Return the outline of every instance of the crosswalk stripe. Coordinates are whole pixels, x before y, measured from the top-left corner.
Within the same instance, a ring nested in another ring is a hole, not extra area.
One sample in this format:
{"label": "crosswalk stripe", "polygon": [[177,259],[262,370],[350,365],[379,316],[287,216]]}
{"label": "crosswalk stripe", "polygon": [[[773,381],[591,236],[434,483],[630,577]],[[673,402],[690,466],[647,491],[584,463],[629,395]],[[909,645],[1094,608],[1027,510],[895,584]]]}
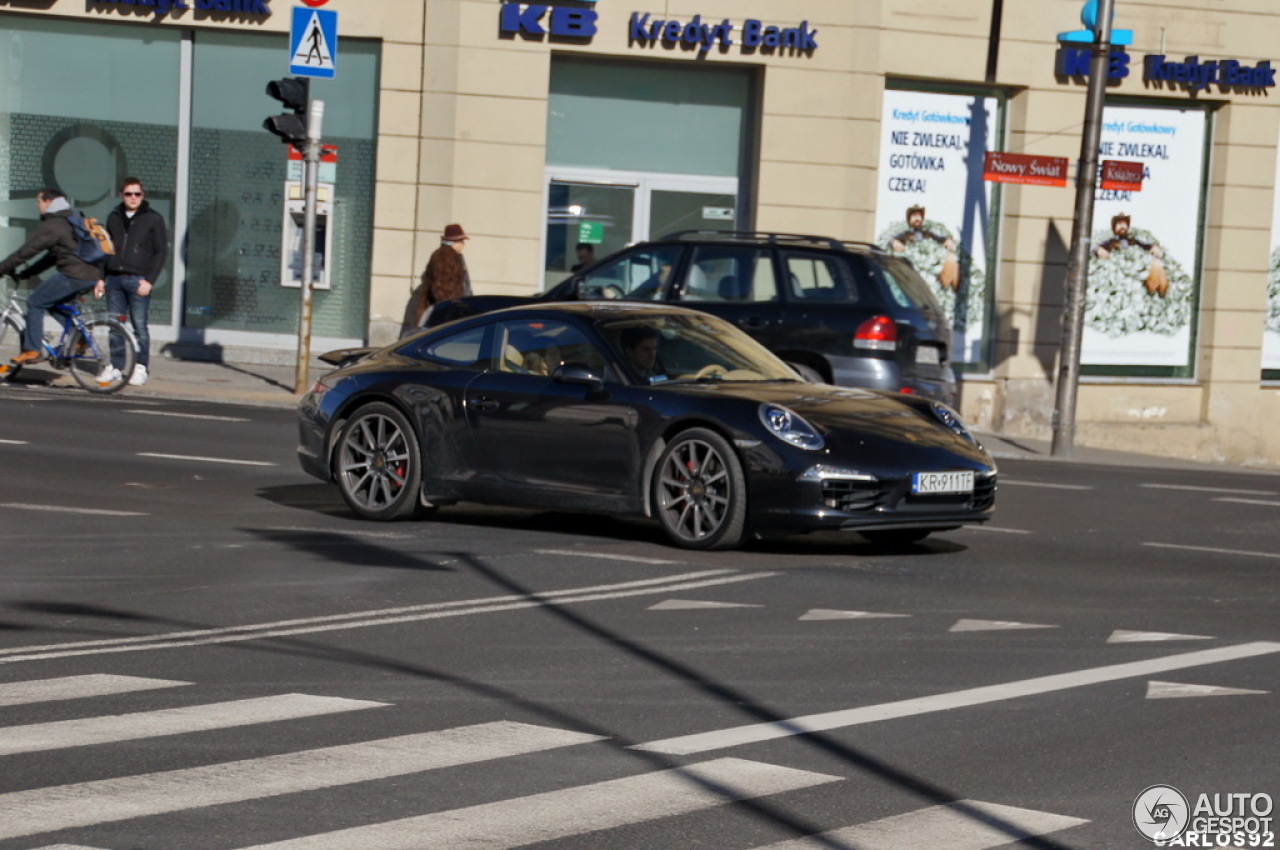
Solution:
{"label": "crosswalk stripe", "polygon": [[338,713],[385,706],[385,703],[297,694],[275,696],[102,717],[52,722],[5,728],[0,732],[0,756],[221,729]]}
{"label": "crosswalk stripe", "polygon": [[735,758],[724,758],[684,767],[399,820],[256,846],[245,850],[456,850],[461,847],[500,850],[693,812],[738,800],[792,791],[841,780],[839,777]]}
{"label": "crosswalk stripe", "polygon": [[967,800],[951,804],[931,807],[812,836],[769,845],[755,850],[816,850],[838,846],[856,847],[860,850],[915,850],[922,847],[944,847],[948,850],[985,850],[1040,836],[1089,822],[1082,819],[1033,810]]}
{"label": "crosswalk stripe", "polygon": [[199,767],[0,794],[0,839],[4,839],[339,786],[530,753],[599,740],[601,736],[504,721],[469,726]]}
{"label": "crosswalk stripe", "polygon": [[48,679],[0,684],[0,706],[12,706],[122,694],[140,691],[191,685],[190,682],[104,674],[91,674]]}

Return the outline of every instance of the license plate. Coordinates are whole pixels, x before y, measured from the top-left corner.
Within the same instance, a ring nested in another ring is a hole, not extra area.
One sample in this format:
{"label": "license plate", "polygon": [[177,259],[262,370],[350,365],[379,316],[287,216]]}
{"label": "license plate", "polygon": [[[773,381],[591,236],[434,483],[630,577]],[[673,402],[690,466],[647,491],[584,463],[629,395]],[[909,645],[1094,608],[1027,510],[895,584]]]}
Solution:
{"label": "license plate", "polygon": [[919,345],[916,350],[916,362],[925,365],[939,365],[941,360],[939,347],[929,345]]}
{"label": "license plate", "polygon": [[974,473],[970,471],[954,471],[952,472],[926,472],[916,473],[912,476],[911,491],[913,495],[971,494],[974,489]]}

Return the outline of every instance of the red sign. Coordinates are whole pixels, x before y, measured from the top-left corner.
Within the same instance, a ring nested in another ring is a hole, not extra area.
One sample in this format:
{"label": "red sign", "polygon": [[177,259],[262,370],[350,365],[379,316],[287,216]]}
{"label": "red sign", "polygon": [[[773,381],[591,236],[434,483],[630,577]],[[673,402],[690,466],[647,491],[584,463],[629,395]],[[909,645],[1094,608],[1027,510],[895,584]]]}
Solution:
{"label": "red sign", "polygon": [[1037,156],[1005,152],[989,151],[985,155],[983,180],[994,182],[1054,186],[1065,186],[1067,182],[1068,159],[1060,157]]}
{"label": "red sign", "polygon": [[330,0],[300,0],[304,5],[311,8],[317,8],[326,4]]}
{"label": "red sign", "polygon": [[1100,189],[1107,190],[1141,191],[1144,173],[1143,162],[1102,160]]}

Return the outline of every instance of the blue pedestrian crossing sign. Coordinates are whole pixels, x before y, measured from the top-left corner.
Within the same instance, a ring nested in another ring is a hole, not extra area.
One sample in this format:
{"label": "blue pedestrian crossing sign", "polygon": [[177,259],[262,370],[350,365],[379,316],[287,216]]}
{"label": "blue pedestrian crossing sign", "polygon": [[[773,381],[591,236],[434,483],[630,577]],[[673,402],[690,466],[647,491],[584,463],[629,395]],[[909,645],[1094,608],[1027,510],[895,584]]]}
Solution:
{"label": "blue pedestrian crossing sign", "polygon": [[337,11],[296,7],[292,11],[289,73],[295,76],[330,79],[336,76],[337,39]]}

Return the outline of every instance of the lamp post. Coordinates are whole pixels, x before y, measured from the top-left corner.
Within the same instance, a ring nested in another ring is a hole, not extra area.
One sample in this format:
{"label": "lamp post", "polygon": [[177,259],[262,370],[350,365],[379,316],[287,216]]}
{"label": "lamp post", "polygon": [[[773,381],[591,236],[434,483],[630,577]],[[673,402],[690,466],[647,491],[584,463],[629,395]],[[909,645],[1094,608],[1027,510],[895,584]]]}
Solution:
{"label": "lamp post", "polygon": [[1055,402],[1051,456],[1069,458],[1073,449],[1084,315],[1086,303],[1089,258],[1105,93],[1109,63],[1114,0],[1098,0],[1092,47],[1081,152],[1077,168],[1075,210],[1065,289],[1066,293]]}

